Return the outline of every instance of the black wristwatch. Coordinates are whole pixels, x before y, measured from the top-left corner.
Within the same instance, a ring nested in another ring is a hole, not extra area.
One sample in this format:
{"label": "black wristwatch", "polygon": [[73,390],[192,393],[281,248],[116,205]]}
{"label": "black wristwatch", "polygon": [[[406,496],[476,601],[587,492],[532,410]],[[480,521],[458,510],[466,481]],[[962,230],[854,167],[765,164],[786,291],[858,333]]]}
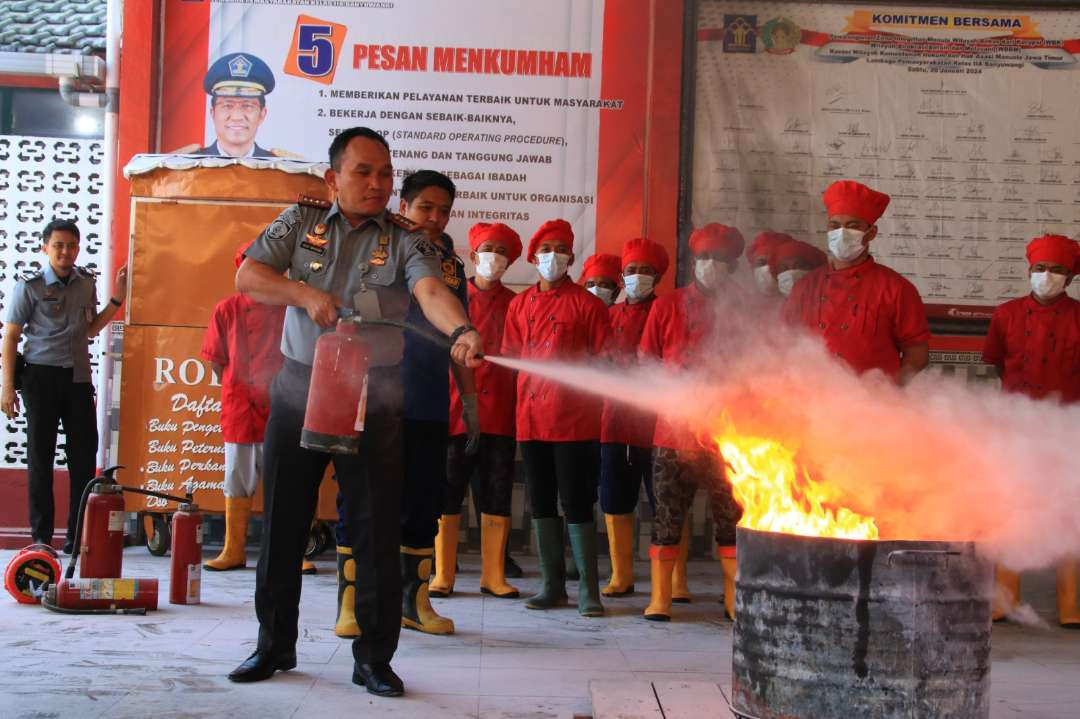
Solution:
{"label": "black wristwatch", "polygon": [[450,345],[453,346],[462,335],[471,331],[478,331],[476,327],[471,324],[467,323],[455,329],[450,335],[449,340]]}
{"label": "black wristwatch", "polygon": [[119,307],[122,305],[122,301],[116,299],[116,298],[112,297],[111,299],[110,297],[109,303],[117,307]]}

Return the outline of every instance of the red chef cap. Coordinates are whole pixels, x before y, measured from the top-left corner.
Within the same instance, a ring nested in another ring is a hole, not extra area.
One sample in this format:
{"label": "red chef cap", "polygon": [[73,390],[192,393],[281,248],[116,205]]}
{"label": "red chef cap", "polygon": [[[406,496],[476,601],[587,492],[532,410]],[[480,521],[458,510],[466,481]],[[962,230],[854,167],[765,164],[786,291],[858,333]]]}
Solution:
{"label": "red chef cap", "polygon": [[567,241],[572,247],[574,240],[574,234],[570,223],[562,219],[555,219],[543,223],[530,240],[528,248],[527,260],[530,261],[535,257],[536,249],[541,242],[554,239],[555,240],[561,239]]}
{"label": "red chef cap", "polygon": [[519,234],[507,225],[500,223],[475,223],[468,232],[468,239],[471,249],[474,251],[487,241],[497,242],[506,248],[506,256],[510,265],[521,256],[522,246]]}
{"label": "red chef cap", "polygon": [[1075,240],[1059,235],[1045,235],[1034,239],[1028,244],[1026,252],[1029,265],[1041,262],[1052,264],[1061,264],[1074,274],[1080,264],[1080,247]]}
{"label": "red chef cap", "polygon": [[858,182],[847,180],[842,180],[832,183],[825,191],[823,197],[824,204],[829,217],[840,215],[850,215],[863,220],[871,225],[875,224],[884,212],[890,201],[890,197],[883,193],[878,192]]}
{"label": "red chef cap", "polygon": [[252,241],[240,246],[237,250],[234,258],[235,266],[239,269],[244,259],[244,254],[246,250],[250,248],[254,241]]}
{"label": "red chef cap", "polygon": [[597,277],[609,279],[617,283],[621,274],[621,262],[619,256],[603,253],[597,253],[585,259],[584,268],[580,280],[583,285],[588,279]]}
{"label": "red chef cap", "polygon": [[735,228],[718,223],[710,223],[694,231],[689,238],[689,245],[692,256],[708,252],[718,252],[724,255],[729,259],[734,259],[741,255],[744,247],[744,239],[740,232]]}
{"label": "red chef cap", "polygon": [[771,272],[774,276],[778,275],[781,263],[797,258],[808,264],[813,269],[826,263],[827,257],[823,251],[805,242],[793,239],[778,246],[771,255],[769,265]]}
{"label": "red chef cap", "polygon": [[775,249],[784,243],[796,241],[792,237],[786,234],[770,231],[765,231],[756,236],[746,252],[746,259],[752,263],[757,259],[764,257],[770,258]]}
{"label": "red chef cap", "polygon": [[622,252],[620,270],[632,262],[639,262],[646,263],[655,270],[658,275],[663,275],[669,267],[669,257],[665,248],[660,244],[645,238],[635,238],[627,241],[624,245]]}

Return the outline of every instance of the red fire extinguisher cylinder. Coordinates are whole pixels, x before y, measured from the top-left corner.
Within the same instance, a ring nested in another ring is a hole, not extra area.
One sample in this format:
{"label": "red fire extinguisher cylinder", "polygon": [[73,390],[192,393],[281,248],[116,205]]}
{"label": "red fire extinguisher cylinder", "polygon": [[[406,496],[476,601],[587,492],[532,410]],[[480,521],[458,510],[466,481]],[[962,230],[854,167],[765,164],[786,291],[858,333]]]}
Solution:
{"label": "red fire extinguisher cylinder", "polygon": [[121,578],[94,578],[90,579],[64,579],[48,588],[45,598],[45,603],[62,610],[91,610],[136,609],[156,610],[158,606],[158,580],[154,578],[125,579]]}
{"label": "red fire extinguisher cylinder", "polygon": [[201,578],[203,527],[202,516],[197,505],[186,503],[180,505],[172,519],[171,568],[171,577],[169,601],[173,604],[199,604],[201,599]]}
{"label": "red fire extinguisher cylinder", "polygon": [[319,451],[343,454],[357,454],[359,450],[359,433],[362,429],[365,410],[369,353],[368,344],[358,337],[357,324],[347,320],[339,320],[335,332],[324,334],[317,339],[302,434],[300,442],[302,447]]}
{"label": "red fire extinguisher cylinder", "polygon": [[125,516],[122,490],[118,485],[103,483],[94,486],[86,502],[79,560],[80,578],[116,578],[121,576],[124,541],[123,525]]}

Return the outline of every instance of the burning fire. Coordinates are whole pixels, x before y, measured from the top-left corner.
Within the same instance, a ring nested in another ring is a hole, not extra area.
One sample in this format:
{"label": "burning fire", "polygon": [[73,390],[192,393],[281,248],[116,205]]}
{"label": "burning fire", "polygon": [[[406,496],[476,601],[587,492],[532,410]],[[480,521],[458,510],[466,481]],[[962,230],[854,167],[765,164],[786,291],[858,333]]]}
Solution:
{"label": "burning fire", "polygon": [[792,451],[776,440],[738,434],[731,427],[714,437],[727,466],[727,477],[733,487],[735,498],[744,510],[739,526],[757,530],[808,536],[854,539],[879,539],[879,534],[873,518],[862,516],[844,507],[836,507],[837,493],[830,485],[813,480],[806,469],[799,466]]}

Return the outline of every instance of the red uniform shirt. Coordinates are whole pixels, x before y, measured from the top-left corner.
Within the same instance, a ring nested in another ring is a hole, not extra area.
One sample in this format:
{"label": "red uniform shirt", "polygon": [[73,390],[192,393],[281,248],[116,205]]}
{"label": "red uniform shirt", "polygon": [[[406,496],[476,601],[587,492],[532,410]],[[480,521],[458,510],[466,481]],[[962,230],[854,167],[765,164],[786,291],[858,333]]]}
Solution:
{"label": "red uniform shirt", "polygon": [[[637,350],[651,309],[656,299],[654,295],[646,300],[633,304],[625,302],[612,305],[608,310],[611,327],[611,337],[607,349],[607,355],[618,368],[630,368],[637,364]],[[655,429],[656,417],[654,413],[643,412],[617,401],[604,399],[601,422],[601,442],[631,445],[635,447],[651,447]]]}
{"label": "red uniform shirt", "polygon": [[223,366],[221,415],[223,440],[230,443],[262,443],[269,412],[269,388],[271,381],[282,365],[283,356],[280,349],[285,307],[260,304],[239,292],[216,304],[205,334],[201,354],[205,359]]}
{"label": "red uniform shirt", "polygon": [[1037,399],[1057,392],[1066,403],[1080,401],[1080,302],[1064,295],[1045,307],[1029,295],[1004,303],[995,310],[984,345],[983,362],[1003,366],[1002,386],[1005,390],[1022,393]]}
{"label": "red uniform shirt", "polygon": [[[707,350],[701,345],[715,333],[723,331],[718,321],[726,302],[721,298],[708,297],[701,292],[695,282],[657,299],[654,303],[646,322],[639,347],[639,354],[643,357],[660,359],[665,367],[674,370],[698,366],[698,353]],[[704,449],[684,423],[658,417],[653,438],[653,446],[682,450],[699,450]],[[728,283],[729,302],[738,302],[742,293],[734,283]]]}
{"label": "red uniform shirt", "polygon": [[[559,286],[542,292],[537,283],[511,300],[507,315],[501,353],[509,357],[570,362],[580,361],[602,355],[609,336],[609,323],[607,309],[602,301],[571,280],[565,279]],[[539,440],[552,442],[598,440],[600,433],[600,418],[602,401],[598,398],[536,375],[520,371],[517,381],[516,433],[519,441]]]}
{"label": "red uniform shirt", "polygon": [[[487,362],[474,370],[477,391],[481,433],[515,437],[516,381],[515,372],[506,368]],[[510,303],[516,295],[513,291],[501,284],[489,290],[480,290],[471,278],[468,283],[468,308],[470,320],[483,337],[483,353],[495,356],[501,353],[505,320]],[[465,434],[466,430],[462,414],[462,406],[459,392],[451,374],[450,387],[450,436]]]}
{"label": "red uniform shirt", "polygon": [[859,373],[877,368],[896,378],[900,367],[900,350],[929,340],[928,324],[922,301],[915,286],[893,270],[877,263],[871,258],[853,267],[837,271],[826,265],[815,269],[796,283],[784,307],[783,317],[794,324],[802,324],[812,332],[823,336],[828,350],[845,361]]}

